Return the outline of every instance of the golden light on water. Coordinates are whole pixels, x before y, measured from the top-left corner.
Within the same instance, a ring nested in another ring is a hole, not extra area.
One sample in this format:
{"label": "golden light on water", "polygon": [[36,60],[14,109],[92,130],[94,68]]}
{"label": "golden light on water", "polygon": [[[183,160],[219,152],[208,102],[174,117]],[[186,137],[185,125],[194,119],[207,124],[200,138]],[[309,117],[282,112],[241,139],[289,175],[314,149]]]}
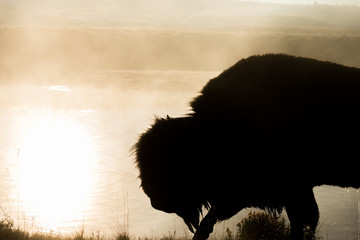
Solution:
{"label": "golden light on water", "polygon": [[26,126],[22,145],[19,149],[19,193],[25,211],[40,221],[44,225],[52,229],[59,228],[64,225],[64,221],[73,221],[80,218],[85,210],[90,204],[91,183],[93,178],[92,174],[95,158],[92,152],[93,148],[89,134],[85,128],[73,121],[60,118],[52,117],[42,120],[30,121]]}

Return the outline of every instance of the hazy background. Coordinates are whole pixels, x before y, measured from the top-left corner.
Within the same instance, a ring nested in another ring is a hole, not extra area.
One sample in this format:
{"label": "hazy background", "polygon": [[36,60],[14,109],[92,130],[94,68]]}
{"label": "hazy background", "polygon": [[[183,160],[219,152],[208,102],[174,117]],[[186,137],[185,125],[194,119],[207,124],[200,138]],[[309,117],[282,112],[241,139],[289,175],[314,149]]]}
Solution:
{"label": "hazy background", "polygon": [[[282,1],[288,3],[305,3],[301,4],[283,4],[222,0],[158,0],[154,1],[136,0],[106,0],[101,2],[93,0],[66,0],[62,1],[50,0],[42,1],[0,0],[0,79],[2,83],[31,77],[32,82],[37,75],[37,80],[54,79],[54,75],[78,74],[85,71],[117,69],[146,70],[202,70],[221,71],[233,64],[239,59],[250,55],[271,52],[282,52],[333,61],[352,66],[360,66],[360,10],[359,1]],[[320,3],[333,3],[326,5]]]}

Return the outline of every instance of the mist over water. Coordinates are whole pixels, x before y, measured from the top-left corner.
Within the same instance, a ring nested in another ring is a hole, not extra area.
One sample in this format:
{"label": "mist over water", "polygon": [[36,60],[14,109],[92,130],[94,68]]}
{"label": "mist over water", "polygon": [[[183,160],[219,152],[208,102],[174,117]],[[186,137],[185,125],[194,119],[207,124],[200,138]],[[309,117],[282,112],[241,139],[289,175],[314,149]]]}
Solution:
{"label": "mist over water", "polygon": [[187,101],[208,78],[214,75],[210,72],[164,72],[114,71],[94,74],[95,78],[111,79],[115,75],[118,82],[108,86],[75,85],[15,86],[1,88],[1,96],[9,100],[0,107],[0,120],[2,127],[0,142],[3,150],[0,155],[1,165],[1,186],[0,197],[1,207],[20,225],[24,224],[31,230],[72,232],[84,226],[87,231],[100,231],[108,234],[112,234],[124,227],[138,235],[165,234],[181,222],[166,214],[153,210],[147,197],[142,193],[130,149],[141,132],[145,130],[153,120],[155,113],[161,116],[165,115],[180,116],[188,111]]}
{"label": "mist over water", "polygon": [[[155,4],[149,1],[104,1],[101,5],[96,1],[45,1],[41,5],[36,1],[2,1],[0,3],[0,127],[0,207],[22,227],[35,231],[46,231],[73,232],[83,227],[90,232],[100,231],[109,234],[125,229],[135,236],[160,236],[175,232],[179,235],[191,235],[179,217],[154,210],[141,188],[130,150],[140,134],[148,128],[156,116],[180,116],[189,113],[189,101],[197,95],[206,82],[241,59],[250,55],[280,52],[331,61],[360,68],[360,8],[355,6],[293,5],[262,4],[237,1],[160,1]],[[358,237],[359,190],[328,187],[319,187],[314,190],[320,209],[320,233],[327,239],[354,239]],[[216,234],[223,234],[227,226],[234,231],[236,224],[248,213],[244,211],[226,223],[217,224]],[[228,194],[241,194],[241,187]]]}

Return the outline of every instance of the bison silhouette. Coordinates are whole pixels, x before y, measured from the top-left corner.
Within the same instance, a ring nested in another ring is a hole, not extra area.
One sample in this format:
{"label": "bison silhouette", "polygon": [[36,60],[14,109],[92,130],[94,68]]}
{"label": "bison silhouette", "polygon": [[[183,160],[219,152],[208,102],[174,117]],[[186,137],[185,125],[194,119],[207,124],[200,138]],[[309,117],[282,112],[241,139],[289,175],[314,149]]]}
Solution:
{"label": "bison silhouette", "polygon": [[[319,212],[313,192],[314,186],[327,185],[360,188],[358,164],[360,144],[360,69],[312,59],[279,54],[267,54],[243,59],[208,82],[199,95],[191,101],[192,112],[182,117],[172,118],[168,116],[164,118],[157,118],[154,123],[139,139],[134,148],[142,188],[149,197],[154,208],[169,213],[175,213],[182,218],[191,232],[195,233],[193,239],[204,240],[208,238],[216,222],[228,219],[244,208],[253,207],[279,212],[285,209],[289,217],[292,237],[296,239],[304,239],[304,230],[314,232],[318,224]],[[209,210],[200,222],[203,208]]]}

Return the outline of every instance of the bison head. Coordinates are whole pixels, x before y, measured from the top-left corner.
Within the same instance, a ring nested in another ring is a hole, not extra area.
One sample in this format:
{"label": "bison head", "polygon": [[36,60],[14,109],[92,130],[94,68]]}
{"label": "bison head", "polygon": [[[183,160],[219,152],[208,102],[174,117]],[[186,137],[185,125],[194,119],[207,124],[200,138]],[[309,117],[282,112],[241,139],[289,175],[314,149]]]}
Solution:
{"label": "bison head", "polygon": [[203,172],[196,159],[201,146],[197,140],[199,129],[196,129],[194,121],[191,117],[173,118],[168,117],[166,118],[157,118],[151,128],[141,136],[134,148],[136,155],[136,162],[140,173],[141,185],[144,191],[149,197],[154,208],[168,213],[175,213],[182,218],[192,232],[199,227],[199,219],[203,207],[210,208],[205,198],[204,188],[200,185]]}

